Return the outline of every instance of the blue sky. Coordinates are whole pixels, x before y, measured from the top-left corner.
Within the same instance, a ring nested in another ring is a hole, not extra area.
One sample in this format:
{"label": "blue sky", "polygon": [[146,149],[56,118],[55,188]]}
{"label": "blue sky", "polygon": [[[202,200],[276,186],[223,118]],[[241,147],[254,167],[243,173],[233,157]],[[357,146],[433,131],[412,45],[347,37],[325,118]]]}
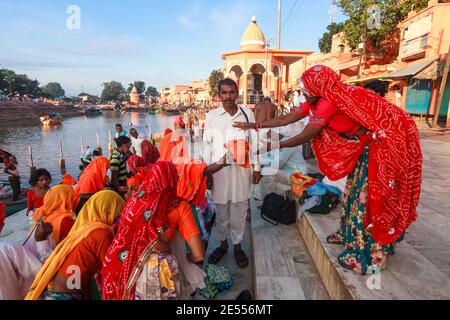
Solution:
{"label": "blue sky", "polygon": [[[0,0],[0,66],[13,69],[37,79],[43,84],[53,81],[60,82],[68,95],[77,95],[82,90],[92,94],[100,94],[102,82],[113,80],[121,81],[125,86],[135,80],[141,80],[158,88],[175,84],[188,84],[193,80],[207,79],[211,70],[222,66],[221,52],[239,49],[241,35],[250,22],[251,17],[255,15],[267,39],[275,39],[277,24],[277,0],[136,0],[132,1],[118,0],[51,0],[28,0],[12,1]],[[282,49],[305,49],[318,50],[318,41],[329,22],[329,11],[331,0],[282,0]],[[81,11],[81,29],[70,30],[65,26],[69,15],[66,11],[69,5],[78,5]],[[345,18],[338,11],[337,20],[341,22]],[[276,40],[271,40],[271,45],[276,46]]]}

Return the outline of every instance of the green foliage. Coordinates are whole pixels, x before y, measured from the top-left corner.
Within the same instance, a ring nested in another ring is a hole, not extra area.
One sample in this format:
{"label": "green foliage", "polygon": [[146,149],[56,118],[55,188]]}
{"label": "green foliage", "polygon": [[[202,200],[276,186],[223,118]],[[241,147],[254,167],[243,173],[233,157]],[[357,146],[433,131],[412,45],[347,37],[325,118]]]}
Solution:
{"label": "green foliage", "polygon": [[[364,38],[366,33],[367,39],[374,47],[380,46],[381,42],[396,32],[398,24],[406,18],[408,13],[411,9],[420,10],[427,6],[429,0],[406,0],[402,2],[395,0],[339,0],[338,4],[341,8],[344,14],[349,18],[345,23],[344,31],[347,44],[353,49],[357,48]],[[368,28],[368,22],[371,18],[371,14],[368,10],[374,5],[378,6],[380,14],[380,24],[374,28]]]}
{"label": "green foliage", "polygon": [[327,53],[331,52],[332,46],[332,39],[333,35],[337,34],[343,31],[344,27],[344,23],[333,23],[327,26],[327,28],[328,32],[325,32],[322,37],[319,41],[319,46],[321,53]]}
{"label": "green foliage", "polygon": [[39,87],[39,81],[30,79],[27,75],[23,74],[16,74],[13,70],[5,69],[0,69],[0,91],[7,95],[11,97],[17,95],[22,96],[26,95],[33,98],[38,97],[42,95],[42,91]]}
{"label": "green foliage", "polygon": [[134,86],[136,87],[139,95],[145,94],[144,93],[146,89],[146,85],[145,82],[141,81],[135,81],[132,83],[130,83],[127,90],[128,94],[131,93],[132,90]]}
{"label": "green foliage", "polygon": [[54,99],[63,97],[65,94],[65,92],[60,84],[56,82],[50,82],[42,88],[42,92],[45,94],[49,95],[50,97]]}
{"label": "green foliage", "polygon": [[224,78],[223,72],[222,74],[221,70],[213,70],[210,75],[209,79],[209,83],[210,89],[209,93],[211,97],[217,97],[218,95],[218,86],[219,82]]}
{"label": "green foliage", "polygon": [[101,100],[105,102],[110,101],[125,100],[127,96],[126,97],[126,92],[123,86],[120,82],[114,81],[109,81],[111,82],[106,82],[102,84],[103,88],[101,96]]}
{"label": "green foliage", "polygon": [[149,86],[146,91],[145,94],[148,97],[159,97],[160,95],[158,91],[155,87],[151,86]]}

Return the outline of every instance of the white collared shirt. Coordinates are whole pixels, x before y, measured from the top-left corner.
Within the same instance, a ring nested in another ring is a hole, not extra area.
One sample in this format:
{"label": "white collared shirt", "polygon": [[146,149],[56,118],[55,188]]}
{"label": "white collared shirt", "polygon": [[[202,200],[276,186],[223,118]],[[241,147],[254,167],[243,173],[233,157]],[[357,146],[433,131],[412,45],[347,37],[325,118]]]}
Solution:
{"label": "white collared shirt", "polygon": [[131,137],[132,147],[134,149],[134,153],[140,157],[142,157],[142,152],[141,145],[144,140],[144,139],[139,136],[138,138]]}
{"label": "white collared shirt", "polygon": [[[251,155],[252,163],[255,163],[258,138],[255,130],[245,131],[233,127],[233,122],[248,122],[240,108],[233,117],[221,107],[211,111],[206,115],[205,126],[205,130],[203,140],[203,159],[206,163],[211,164],[218,161],[226,154],[226,150],[224,146],[228,141],[236,139],[245,139],[250,136],[251,143]],[[236,164],[224,168],[213,175],[214,184],[211,193],[213,201],[217,204],[226,204],[230,201],[234,203],[241,202],[249,199],[253,191],[252,176],[252,168],[246,169]],[[255,122],[254,114],[249,108],[241,106],[251,123]],[[260,165],[254,165],[255,170],[259,170]]]}

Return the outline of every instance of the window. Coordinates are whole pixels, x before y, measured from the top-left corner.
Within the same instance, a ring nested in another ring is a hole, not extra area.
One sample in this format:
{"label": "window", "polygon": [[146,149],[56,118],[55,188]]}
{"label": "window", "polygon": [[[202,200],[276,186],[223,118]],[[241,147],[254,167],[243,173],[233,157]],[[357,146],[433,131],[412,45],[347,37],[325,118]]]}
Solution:
{"label": "window", "polygon": [[424,49],[425,49],[428,43],[428,35],[423,35],[421,38],[421,48]]}
{"label": "window", "polygon": [[428,44],[428,34],[411,40],[405,41],[403,49],[403,57],[409,56],[414,54],[419,53],[425,50]]}

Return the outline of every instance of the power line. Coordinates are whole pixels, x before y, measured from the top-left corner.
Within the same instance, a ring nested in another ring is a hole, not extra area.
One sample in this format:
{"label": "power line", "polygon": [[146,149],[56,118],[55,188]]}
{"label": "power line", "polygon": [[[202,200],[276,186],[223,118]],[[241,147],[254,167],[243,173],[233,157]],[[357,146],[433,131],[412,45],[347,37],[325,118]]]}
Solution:
{"label": "power line", "polygon": [[279,32],[283,31],[283,30],[287,23],[296,5],[298,1],[299,0],[295,0],[295,1],[292,7],[291,8],[291,9],[282,27],[281,26],[281,31]]}
{"label": "power line", "polygon": [[[304,3],[305,2],[301,2],[296,11],[295,10],[295,14],[293,18],[295,19],[298,15],[298,12],[299,14],[301,8]],[[285,33],[287,29],[285,29],[284,28],[283,33]],[[286,25],[287,27],[287,22]]]}

